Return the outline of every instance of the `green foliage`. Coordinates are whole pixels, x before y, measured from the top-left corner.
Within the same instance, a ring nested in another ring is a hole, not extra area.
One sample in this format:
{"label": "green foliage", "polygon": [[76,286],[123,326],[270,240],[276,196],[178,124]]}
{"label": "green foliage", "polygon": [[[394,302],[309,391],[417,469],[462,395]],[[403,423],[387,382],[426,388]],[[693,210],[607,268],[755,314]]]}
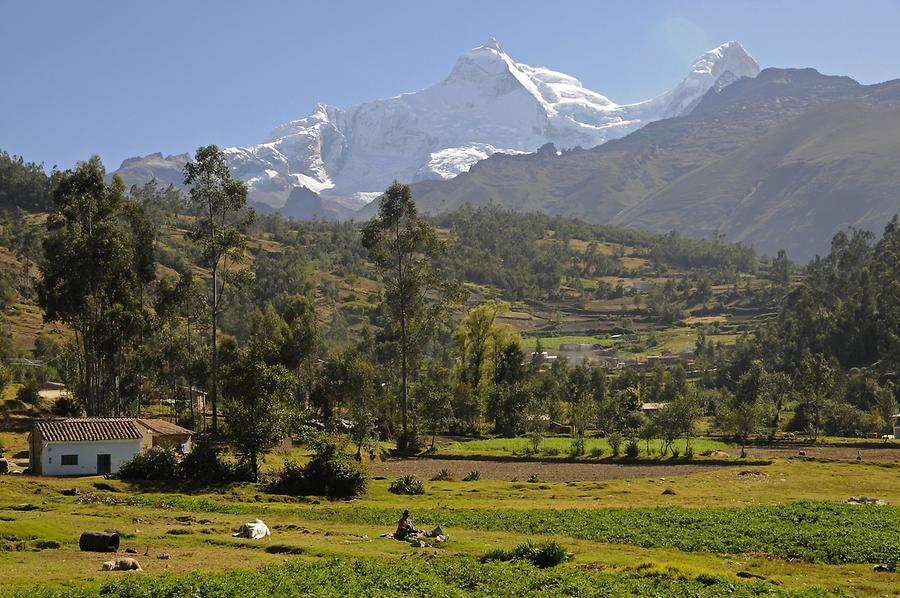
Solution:
{"label": "green foliage", "polygon": [[16,399],[22,402],[23,404],[31,406],[33,409],[39,407],[40,397],[39,392],[40,386],[36,379],[32,378],[28,378],[22,386],[18,390],[16,394]]}
{"label": "green foliage", "polygon": [[620,455],[623,439],[623,435],[618,432],[611,432],[608,437],[607,440],[611,448],[612,454],[615,458]]}
{"label": "green foliage", "polygon": [[227,435],[235,450],[248,461],[254,477],[258,477],[260,456],[281,442],[290,430],[293,419],[293,395],[296,381],[292,374],[282,365],[269,365],[250,347],[241,351],[237,361],[226,368],[223,383],[223,396],[225,400],[225,411],[228,416]]}
{"label": "green foliage", "polygon": [[471,482],[480,480],[480,473],[476,470],[472,470],[467,473],[464,477],[462,481],[467,482]]}
{"label": "green foliage", "polygon": [[[499,288],[505,298],[510,300],[558,298],[564,277],[620,275],[626,271],[620,260],[597,251],[598,243],[610,243],[635,248],[637,254],[648,258],[657,267],[711,268],[749,272],[756,268],[757,257],[751,248],[739,244],[728,245],[715,241],[703,241],[684,238],[674,233],[664,235],[592,224],[566,217],[536,213],[522,214],[493,206],[480,208],[463,207],[458,210],[436,216],[433,220],[439,226],[452,229],[459,242],[450,245],[440,264],[452,277]],[[564,242],[570,239],[581,239],[589,242],[586,252],[577,251]],[[572,263],[580,264],[579,268],[573,269]]]}
{"label": "green foliage", "polygon": [[551,540],[535,544],[528,542],[520,544],[511,550],[493,549],[480,558],[480,562],[522,560],[528,561],[538,568],[546,568],[553,567],[568,560],[569,555],[565,548],[555,540]]}
{"label": "green foliage", "polygon": [[130,459],[120,464],[116,477],[123,480],[151,480],[155,481],[172,480],[178,478],[178,458],[173,450],[160,447],[151,447],[140,452]]}
{"label": "green foliage", "polygon": [[[631,573],[620,573],[563,567],[542,569],[522,561],[478,563],[475,559],[463,557],[446,557],[425,562],[421,560],[390,561],[379,559],[354,559],[333,557],[322,561],[293,560],[289,563],[252,570],[240,569],[215,573],[150,576],[124,575],[105,582],[99,590],[99,595],[114,598],[146,598],[192,596],[235,598],[250,596],[279,596],[291,598],[318,595],[349,596],[441,596],[456,597],[496,595],[501,588],[503,594],[512,596],[551,595],[596,598],[611,596],[672,596],[715,597],[788,596],[793,595],[764,583],[743,583],[706,576],[700,579]],[[60,591],[36,589],[21,594],[20,598],[87,598],[98,594],[97,589],[81,590],[68,588]],[[799,596],[821,596],[825,593],[809,590],[795,594]]]}
{"label": "green foliage", "polygon": [[405,432],[401,432],[396,439],[396,447],[399,452],[409,454],[416,454],[422,451],[423,446],[421,437],[414,429],[409,429]]}
{"label": "green foliage", "polygon": [[[210,364],[211,382],[210,394],[213,432],[218,432],[218,380],[219,374],[217,332],[220,315],[225,306],[226,292],[232,288],[239,288],[248,284],[248,272],[233,268],[244,259],[245,238],[241,231],[252,223],[255,214],[252,209],[246,210],[247,187],[243,181],[232,178],[224,153],[215,145],[198,148],[193,161],[189,161],[184,167],[184,184],[189,187],[189,193],[192,205],[198,215],[189,236],[198,245],[205,265],[211,272],[210,328],[211,336]],[[258,470],[254,462],[253,469]]]}
{"label": "green foliage", "polygon": [[310,441],[315,454],[305,466],[300,466],[296,462],[288,460],[283,471],[272,485],[272,491],[295,495],[322,495],[332,497],[351,497],[364,493],[368,483],[368,469],[361,463],[354,460],[345,449],[345,441],[338,437],[318,433]]}
{"label": "green foliage", "polygon": [[[533,535],[566,536],[600,542],[630,544],[635,546],[672,548],[683,551],[735,554],[757,552],[790,559],[797,558],[820,563],[878,563],[900,561],[900,507],[851,505],[834,502],[804,501],[772,506],[695,508],[678,507],[591,509],[461,509],[416,510],[421,520],[440,520],[443,526]],[[396,519],[395,509],[355,507],[338,511],[316,512],[311,516],[376,525],[387,525]]]}
{"label": "green foliage", "polygon": [[487,414],[495,423],[495,432],[505,437],[513,437],[522,433],[526,427],[528,412],[528,407],[533,398],[534,391],[528,383],[523,382],[493,384],[488,395]]}
{"label": "green foliage", "polygon": [[[53,179],[45,173],[43,166],[35,163],[26,163],[22,157],[12,156],[5,151],[0,151],[0,209],[20,208],[30,211],[46,211],[52,207],[52,193]],[[54,172],[53,177],[59,176]]]}
{"label": "green foliage", "polygon": [[454,476],[448,469],[442,469],[432,477],[430,481],[454,481]]}
{"label": "green foliage", "polygon": [[777,320],[758,330],[759,352],[779,368],[790,372],[796,370],[808,354],[822,354],[826,362],[835,359],[843,368],[878,365],[885,371],[893,371],[900,363],[900,262],[900,225],[896,216],[885,226],[881,239],[876,242],[873,232],[855,229],[840,232],[833,237],[830,254],[822,258],[817,258],[807,266],[803,281],[787,293],[782,303]]}
{"label": "green foliage", "polygon": [[14,375],[12,369],[4,364],[0,364],[0,397],[5,390],[13,381]]}
{"label": "green foliage", "polygon": [[253,479],[253,472],[240,463],[234,465],[225,460],[219,447],[209,442],[201,440],[193,444],[191,452],[184,456],[179,465],[180,477],[201,482],[216,483],[235,481],[245,481]]}
{"label": "green foliage", "polygon": [[814,437],[817,437],[822,428],[824,411],[828,402],[834,398],[836,383],[834,370],[823,354],[805,354],[800,364],[795,385],[800,394],[802,404],[806,413],[810,419]]}
{"label": "green foliage", "polygon": [[369,254],[369,259],[383,276],[385,285],[383,307],[387,319],[386,333],[396,340],[399,354],[399,373],[401,422],[403,434],[409,433],[409,375],[420,363],[423,344],[432,336],[435,327],[448,304],[461,302],[464,294],[458,282],[442,277],[434,266],[434,261],[444,248],[444,243],[439,240],[432,225],[419,216],[409,186],[395,181],[380,198],[378,215],[362,229],[362,242]]}
{"label": "green foliage", "polygon": [[147,269],[148,239],[130,224],[129,220],[140,215],[140,206],[125,200],[123,182],[116,175],[108,185],[105,180],[106,172],[98,156],[93,156],[90,160],[80,163],[76,169],[59,175],[53,194],[57,210],[48,217],[38,294],[39,305],[45,310],[45,321],[62,321],[75,330],[80,347],[76,392],[83,400],[90,415],[106,415],[121,407],[119,382],[123,376],[124,359],[140,342],[145,310],[141,302],[141,287],[155,275],[152,269]]}
{"label": "green foliage", "polygon": [[640,447],[638,442],[636,438],[630,438],[627,442],[625,448],[625,456],[629,459],[637,459],[639,455],[640,451]]}
{"label": "green foliage", "polygon": [[429,370],[424,380],[417,385],[415,390],[417,410],[420,418],[425,423],[425,429],[431,433],[431,449],[435,446],[436,435],[442,430],[448,429],[453,420],[452,389],[450,370],[435,364]]}
{"label": "green foliage", "polygon": [[423,482],[413,475],[405,475],[391,482],[389,487],[389,491],[394,494],[405,495],[420,495],[425,493]]}
{"label": "green foliage", "polygon": [[72,395],[67,394],[59,397],[54,401],[51,407],[51,413],[57,416],[68,417],[80,417],[83,413],[83,407],[80,401]]}

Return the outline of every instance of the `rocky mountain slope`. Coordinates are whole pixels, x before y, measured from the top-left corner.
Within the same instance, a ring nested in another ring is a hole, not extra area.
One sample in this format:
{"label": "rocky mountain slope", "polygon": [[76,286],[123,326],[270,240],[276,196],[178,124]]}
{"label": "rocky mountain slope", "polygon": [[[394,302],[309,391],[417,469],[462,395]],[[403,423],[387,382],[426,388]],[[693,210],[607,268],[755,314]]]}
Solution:
{"label": "rocky mountain slope", "polygon": [[544,211],[657,231],[675,230],[691,236],[710,236],[717,231],[770,253],[786,247],[796,259],[827,250],[829,238],[840,228],[849,225],[880,228],[890,213],[900,211],[900,194],[891,194],[899,181],[889,165],[895,164],[900,137],[893,133],[900,81],[866,87],[847,77],[824,76],[812,69],[767,69],[754,78],[744,78],[724,88],[710,91],[688,115],[654,122],[625,137],[589,150],[579,150],[559,153],[549,148],[528,156],[493,156],[451,181],[426,181],[414,185],[414,196],[425,211],[438,212],[469,203],[476,205],[497,204],[521,211]]}

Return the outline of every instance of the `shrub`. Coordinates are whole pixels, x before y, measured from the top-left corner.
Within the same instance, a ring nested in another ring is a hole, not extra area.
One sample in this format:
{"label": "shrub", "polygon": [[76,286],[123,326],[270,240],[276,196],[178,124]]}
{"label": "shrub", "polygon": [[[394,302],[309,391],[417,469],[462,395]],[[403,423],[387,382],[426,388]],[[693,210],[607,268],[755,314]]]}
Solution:
{"label": "shrub", "polygon": [[571,457],[578,457],[584,455],[585,451],[585,440],[583,435],[579,434],[573,438],[571,445],[569,453]]}
{"label": "shrub", "polygon": [[569,559],[570,555],[563,546],[554,540],[550,540],[536,544],[529,542],[520,544],[511,550],[493,549],[481,557],[481,562],[496,561],[525,560],[540,568],[546,568],[555,566]]}
{"label": "shrub", "polygon": [[28,378],[23,385],[17,392],[16,399],[22,403],[36,409],[39,405],[40,401],[40,397],[39,392],[40,388],[38,382],[32,378]]}
{"label": "shrub", "polygon": [[677,459],[680,455],[680,451],[677,447],[672,447],[671,449],[672,457],[673,459]]}
{"label": "shrub", "polygon": [[409,495],[419,495],[424,494],[424,487],[422,482],[415,475],[404,475],[390,484],[389,491],[394,494]]}
{"label": "shrub", "polygon": [[625,454],[627,458],[632,459],[636,459],[639,455],[640,450],[638,441],[635,439],[629,439],[626,445],[625,450]]}
{"label": "shrub", "polygon": [[591,457],[595,458],[599,458],[602,456],[603,452],[602,448],[598,447],[596,447],[591,450],[590,455]]}
{"label": "shrub", "polygon": [[431,478],[431,481],[454,481],[454,476],[449,470],[445,469],[441,469],[440,471]]}
{"label": "shrub", "polygon": [[621,452],[621,448],[623,440],[622,434],[618,432],[614,432],[608,435],[608,442],[610,446],[612,451],[612,455],[615,457],[619,456]]}
{"label": "shrub", "polygon": [[480,474],[477,470],[473,470],[466,474],[466,475],[463,479],[464,482],[468,482],[477,481],[480,479]]}
{"label": "shrub", "polygon": [[130,459],[121,464],[116,475],[120,480],[168,480],[176,478],[178,473],[177,457],[174,450],[157,447],[152,447],[140,452]]}
{"label": "shrub", "polygon": [[51,407],[51,412],[55,415],[65,417],[80,417],[83,412],[83,408],[80,402],[72,395],[62,395],[55,400]]}
{"label": "shrub", "polygon": [[422,442],[420,437],[415,430],[410,429],[406,432],[399,435],[396,440],[397,450],[404,453],[409,453],[411,454],[421,452],[422,448]]}
{"label": "shrub", "polygon": [[559,454],[559,450],[557,448],[553,447],[549,447],[544,450],[545,454],[549,456],[556,456]]}
{"label": "shrub", "polygon": [[531,474],[527,480],[527,482],[532,483],[536,483],[540,482],[540,481],[539,477],[535,474]]}
{"label": "shrub", "polygon": [[365,465],[355,460],[344,448],[345,441],[328,435],[317,435],[311,441],[315,454],[306,466],[302,466],[290,460],[286,461],[284,470],[271,486],[274,491],[294,495],[323,495],[331,497],[350,497],[365,493],[368,482],[368,470]]}
{"label": "shrub", "polygon": [[252,474],[247,468],[240,465],[233,465],[223,460],[219,448],[208,442],[200,441],[195,444],[190,452],[182,460],[180,466],[182,476],[187,479],[205,482],[247,481],[252,479]]}
{"label": "shrub", "polygon": [[305,468],[293,460],[287,459],[282,470],[275,481],[271,485],[270,489],[274,492],[282,493],[296,496],[309,494],[305,471]]}

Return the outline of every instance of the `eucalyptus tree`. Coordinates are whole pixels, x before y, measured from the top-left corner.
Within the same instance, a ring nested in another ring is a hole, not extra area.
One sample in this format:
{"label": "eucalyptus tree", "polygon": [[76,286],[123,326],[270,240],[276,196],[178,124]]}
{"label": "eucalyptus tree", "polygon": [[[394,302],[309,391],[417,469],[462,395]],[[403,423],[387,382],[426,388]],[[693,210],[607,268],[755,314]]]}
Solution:
{"label": "eucalyptus tree", "polygon": [[232,178],[224,153],[215,145],[198,148],[193,161],[189,161],[184,168],[184,184],[190,187],[189,195],[198,217],[189,237],[199,245],[204,262],[211,275],[211,296],[209,304],[211,325],[210,378],[210,396],[212,411],[212,432],[218,433],[218,419],[217,402],[219,371],[217,328],[227,292],[231,286],[239,286],[248,282],[249,272],[235,268],[245,257],[246,239],[242,231],[253,222],[254,214],[253,209],[246,209],[247,187],[242,181]]}
{"label": "eucalyptus tree", "polygon": [[400,365],[399,381],[402,434],[399,444],[403,449],[409,438],[409,396],[410,374],[415,371],[421,360],[423,346],[432,334],[435,323],[441,318],[449,304],[462,301],[463,294],[459,285],[441,276],[434,265],[435,258],[444,251],[445,244],[438,238],[433,227],[419,215],[409,187],[395,181],[380,198],[378,215],[363,228],[362,239],[370,259],[383,276],[385,285],[383,302],[387,319],[387,332],[396,338]]}
{"label": "eucalyptus tree", "polygon": [[123,410],[118,391],[125,358],[142,330],[146,319],[140,300],[140,288],[154,278],[152,248],[144,227],[136,223],[142,219],[140,206],[127,201],[124,194],[124,185],[117,175],[107,184],[105,169],[96,155],[73,170],[58,174],[53,194],[57,210],[48,217],[40,281],[38,285],[38,300],[45,313],[45,321],[62,321],[74,330],[79,358],[77,393],[90,415],[106,415]]}

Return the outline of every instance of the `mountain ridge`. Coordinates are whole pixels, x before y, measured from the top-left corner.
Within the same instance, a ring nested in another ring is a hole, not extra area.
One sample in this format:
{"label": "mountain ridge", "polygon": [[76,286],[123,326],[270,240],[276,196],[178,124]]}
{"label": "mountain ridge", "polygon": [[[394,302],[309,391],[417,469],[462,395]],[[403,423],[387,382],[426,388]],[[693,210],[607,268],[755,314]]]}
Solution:
{"label": "mountain ridge", "polygon": [[[820,223],[812,239],[805,235],[802,242],[794,242],[791,226],[777,227],[781,235],[772,235],[753,225],[753,214],[743,211],[741,223],[721,216],[716,220],[714,207],[725,189],[701,184],[703,174],[697,174],[690,189],[683,185],[677,201],[670,197],[668,209],[659,204],[667,186],[747,146],[808,112],[838,101],[852,101],[867,105],[889,106],[900,103],[900,81],[863,86],[849,77],[824,75],[813,69],[766,69],[753,79],[744,78],[720,90],[711,89],[688,115],[656,121],[626,136],[591,149],[527,156],[493,156],[452,180],[440,182],[427,181],[413,184],[413,192],[423,212],[447,211],[466,203],[477,205],[495,204],[519,211],[544,211],[600,222],[664,232],[674,230],[695,236],[727,231],[731,239],[754,243],[758,250],[770,253],[791,246],[793,255],[804,258],[827,250],[827,242],[842,225],[881,227],[888,211],[900,211],[897,201],[879,204],[876,217],[809,218],[810,210],[800,210],[803,219]],[[754,180],[766,178],[765,171],[744,174]],[[855,181],[859,190],[874,188],[868,181]],[[890,161],[891,152],[883,145],[876,149]],[[740,169],[741,161],[736,158],[729,163],[731,169]],[[900,183],[885,172],[886,185]],[[877,125],[867,121],[867,130],[877,129]],[[850,189],[846,179],[840,188]]]}
{"label": "mountain ridge", "polygon": [[[344,110],[320,102],[308,116],[277,126],[259,145],[224,149],[235,176],[248,183],[251,200],[279,208],[285,205],[293,187],[304,187],[349,206],[362,206],[395,179],[411,181],[448,179],[468,170],[475,163],[497,153],[515,154],[532,152],[549,142],[560,148],[591,147],[622,136],[647,123],[693,109],[708,89],[759,73],[759,66],[738,42],[730,41],[704,54],[692,66],[687,76],[675,89],[643,102],[619,105],[603,95],[584,87],[578,79],[557,71],[515,62],[492,37],[487,43],[462,54],[446,78],[422,90],[351,106]],[[126,160],[116,172],[129,184],[141,183],[154,176],[172,183],[183,155],[164,158],[158,153],[143,157]]]}

